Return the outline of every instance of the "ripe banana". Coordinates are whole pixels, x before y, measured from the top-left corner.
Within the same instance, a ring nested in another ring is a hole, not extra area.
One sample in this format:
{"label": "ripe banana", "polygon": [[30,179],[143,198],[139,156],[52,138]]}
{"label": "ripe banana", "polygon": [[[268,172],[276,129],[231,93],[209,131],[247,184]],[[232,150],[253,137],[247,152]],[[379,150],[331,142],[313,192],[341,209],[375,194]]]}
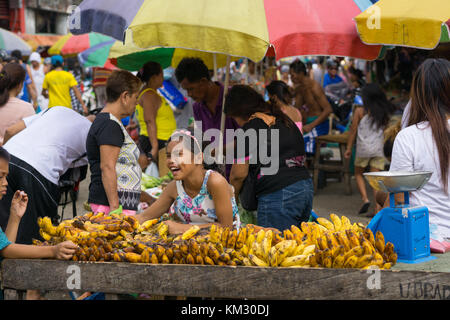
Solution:
{"label": "ripe banana", "polygon": [[249,257],[248,257],[252,263],[256,266],[263,267],[265,267],[270,266],[266,262],[254,255],[250,254],[249,253]]}
{"label": "ripe banana", "polygon": [[345,232],[341,231],[343,232],[336,232],[335,235],[340,245],[344,246],[344,248],[346,252],[348,251],[352,248],[349,240]]}
{"label": "ripe banana", "polygon": [[344,254],[345,250],[344,252],[344,247],[339,245],[340,246],[335,246],[331,247],[330,251],[331,253],[331,255],[333,259],[339,255],[342,254]]}
{"label": "ripe banana", "polygon": [[384,249],[384,253],[388,256],[394,253],[394,246],[391,242],[387,242]]}
{"label": "ripe banana", "polygon": [[280,264],[280,266],[285,267],[295,266],[307,264],[305,263],[307,260],[308,256],[304,255],[298,255],[296,256],[288,257],[283,260]]}
{"label": "ripe banana", "polygon": [[255,242],[256,241],[257,243],[261,243],[263,240],[265,236],[265,232],[262,228],[257,234]]}
{"label": "ripe banana", "polygon": [[362,244],[361,242],[363,249],[364,247],[364,254],[367,255],[372,255],[374,254],[376,250],[375,249],[372,245],[368,240],[363,240]]}
{"label": "ripe banana", "polygon": [[349,240],[350,245],[352,248],[355,247],[360,246],[360,244],[359,240],[355,234],[352,230],[346,230],[347,237]]}
{"label": "ripe banana", "polygon": [[372,255],[363,255],[362,257],[358,258],[358,260],[355,266],[357,268],[362,268],[366,266],[371,263],[374,258],[374,256]]}
{"label": "ripe banana", "polygon": [[183,239],[181,240],[186,240],[190,239],[200,230],[199,226],[195,225],[184,232],[181,238]]}
{"label": "ripe banana", "polygon": [[228,227],[224,229],[222,233],[220,242],[218,243],[221,243],[223,247],[226,247],[227,241],[230,231],[230,230]]}
{"label": "ripe banana", "polygon": [[392,263],[390,262],[386,263],[384,263],[382,267],[382,269],[390,269],[392,267]]}
{"label": "ripe banana", "polygon": [[349,258],[345,260],[344,267],[345,268],[354,268],[358,261],[358,257],[354,256],[350,256]]}
{"label": "ripe banana", "polygon": [[383,266],[384,262],[383,258],[381,254],[377,252],[374,252],[373,256],[374,256],[373,264],[374,264],[381,268]]}
{"label": "ripe banana", "polygon": [[255,255],[259,258],[263,260],[267,259],[266,258],[264,250],[263,245],[262,243],[254,242],[252,247],[253,253],[253,255]]}
{"label": "ripe banana", "polygon": [[219,242],[220,238],[220,236],[218,232],[218,228],[219,228],[216,224],[212,224],[210,228],[210,242],[215,243]]}
{"label": "ripe banana", "polygon": [[342,224],[341,220],[337,215],[332,213],[331,215],[330,213],[330,218],[333,224],[334,224],[334,228],[336,231],[340,231],[342,228]]}
{"label": "ripe banana", "polygon": [[295,237],[293,233],[288,229],[287,229],[283,231],[283,238],[287,240],[294,240]]}
{"label": "ripe banana", "polygon": [[236,244],[237,238],[237,230],[235,229],[232,231],[231,231],[228,237],[226,247],[234,249]]}
{"label": "ripe banana", "polygon": [[375,247],[375,239],[373,233],[370,228],[365,228],[363,233],[365,238]]}
{"label": "ripe banana", "polygon": [[354,256],[358,258],[364,254],[364,248],[360,246],[358,246],[351,249],[351,250],[345,253],[345,260],[347,260],[350,256]]}
{"label": "ripe banana", "polygon": [[249,233],[246,241],[246,245],[249,249],[251,248],[253,243],[254,243],[256,238],[254,234],[255,233]]}
{"label": "ripe banana", "polygon": [[350,229],[352,225],[350,221],[346,216],[342,216],[341,219],[342,230],[345,230]]}
{"label": "ripe banana", "polygon": [[325,227],[327,229],[333,231],[335,230],[333,223],[332,223],[328,220],[325,218],[319,217],[318,219],[317,217],[317,222],[321,225]]}
{"label": "ripe banana", "polygon": [[150,261],[150,252],[148,250],[144,250],[141,254],[141,262],[144,263],[149,263]]}
{"label": "ripe banana", "polygon": [[185,259],[186,259],[186,263],[189,264],[195,264],[195,260],[194,257],[190,254],[188,254]]}
{"label": "ripe banana", "polygon": [[238,250],[242,248],[244,246],[247,239],[247,228],[241,228],[239,231],[236,242],[235,247]]}
{"label": "ripe banana", "polygon": [[326,240],[327,238],[328,247],[335,246],[339,246],[339,243],[332,232],[327,232],[326,234],[325,232]]}
{"label": "ripe banana", "polygon": [[205,264],[208,265],[215,265],[214,261],[209,257],[207,256],[206,255],[203,259]]}
{"label": "ripe banana", "polygon": [[317,244],[319,248],[319,249],[324,250],[328,248],[328,245],[325,239],[326,238],[320,237],[318,238],[317,239]]}
{"label": "ripe banana", "polygon": [[383,253],[385,248],[385,242],[383,234],[379,231],[376,232],[375,245],[377,249],[380,253]]}
{"label": "ripe banana", "polygon": [[243,256],[248,256],[249,250],[247,246],[246,245],[242,245],[244,246],[240,249],[240,253],[241,252]]}
{"label": "ripe banana", "polygon": [[310,233],[310,226],[307,224],[309,223],[303,222],[301,224],[301,231],[306,234]]}
{"label": "ripe banana", "polygon": [[125,257],[127,261],[133,263],[137,263],[142,261],[142,258],[140,254],[132,253],[134,252],[128,252],[130,253],[125,253]]}
{"label": "ripe banana", "polygon": [[397,261],[398,255],[395,253],[393,253],[388,256],[388,261],[392,263],[392,265],[395,265]]}
{"label": "ripe banana", "polygon": [[52,237],[44,231],[42,230],[44,229],[40,229],[39,232],[42,238],[46,241],[50,241]]}
{"label": "ripe banana", "polygon": [[316,246],[314,245],[308,245],[310,246],[306,246],[304,249],[302,254],[306,255],[310,255],[310,254],[314,253]]}
{"label": "ripe banana", "polygon": [[333,263],[332,268],[341,268],[343,267],[345,262],[344,255],[342,253],[335,257]]}
{"label": "ripe banana", "polygon": [[326,268],[331,268],[333,264],[333,261],[331,256],[328,255],[324,257],[322,261],[322,266]]}
{"label": "ripe banana", "polygon": [[264,254],[265,257],[267,257],[272,246],[273,232],[274,231],[270,230],[265,233],[265,237],[262,242],[262,247]]}
{"label": "ripe banana", "polygon": [[292,254],[292,256],[300,255],[303,254],[304,248],[305,250],[305,245],[303,244],[299,244],[301,245],[297,245],[297,246]]}

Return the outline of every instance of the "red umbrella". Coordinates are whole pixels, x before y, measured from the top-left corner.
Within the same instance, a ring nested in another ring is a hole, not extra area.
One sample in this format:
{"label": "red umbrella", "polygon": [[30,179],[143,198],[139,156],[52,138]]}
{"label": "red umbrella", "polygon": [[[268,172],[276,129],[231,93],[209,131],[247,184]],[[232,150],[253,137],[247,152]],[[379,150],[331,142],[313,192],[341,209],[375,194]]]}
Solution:
{"label": "red umbrella", "polygon": [[353,19],[353,18],[362,12],[355,2],[360,2],[360,0],[274,0],[264,0],[270,42],[275,48],[277,60],[286,57],[301,55],[327,55],[346,56],[370,60],[377,59],[382,46],[371,46],[363,44],[359,37]]}

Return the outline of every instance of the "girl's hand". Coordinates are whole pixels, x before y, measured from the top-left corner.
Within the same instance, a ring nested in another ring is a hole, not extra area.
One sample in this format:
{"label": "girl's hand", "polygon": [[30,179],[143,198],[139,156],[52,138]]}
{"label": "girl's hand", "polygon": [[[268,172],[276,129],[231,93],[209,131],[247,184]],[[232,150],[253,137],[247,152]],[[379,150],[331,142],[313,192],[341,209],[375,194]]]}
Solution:
{"label": "girl's hand", "polygon": [[11,215],[19,219],[20,220],[23,216],[27,208],[28,201],[28,197],[26,193],[23,191],[17,190],[14,195],[12,200],[11,205],[10,211]]}
{"label": "girl's hand", "polygon": [[53,247],[54,249],[54,253],[53,257],[59,260],[67,260],[71,259],[75,252],[78,247],[77,245],[70,241],[65,241]]}
{"label": "girl's hand", "polygon": [[168,226],[169,230],[168,229],[169,234],[180,234],[185,232],[190,226],[191,225],[180,223],[179,223],[169,220],[163,222]]}
{"label": "girl's hand", "polygon": [[347,160],[348,159],[350,158],[352,154],[352,150],[347,149],[344,154],[344,156]]}

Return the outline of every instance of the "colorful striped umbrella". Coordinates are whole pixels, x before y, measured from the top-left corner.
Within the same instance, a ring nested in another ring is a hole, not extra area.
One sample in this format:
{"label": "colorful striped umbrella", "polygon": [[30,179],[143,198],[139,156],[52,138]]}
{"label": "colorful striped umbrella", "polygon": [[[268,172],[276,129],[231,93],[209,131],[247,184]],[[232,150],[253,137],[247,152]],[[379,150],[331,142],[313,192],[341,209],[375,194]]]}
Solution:
{"label": "colorful striped umbrella", "polygon": [[140,48],[161,47],[183,48],[227,54],[232,56],[247,57],[254,61],[260,61],[265,55],[270,42],[274,47],[277,59],[290,56],[303,55],[329,55],[348,56],[373,60],[378,57],[381,47],[368,46],[362,43],[354,27],[353,17],[372,4],[373,0],[305,0],[301,1],[283,0],[227,0],[198,0],[194,1],[180,0],[131,0],[124,3],[120,0],[84,0],[75,14],[71,16],[71,32],[78,33],[90,31],[102,32],[122,41],[126,38],[131,38],[135,45]]}
{"label": "colorful striped umbrella", "polygon": [[75,55],[101,43],[107,42],[112,40],[112,38],[108,36],[98,33],[92,32],[87,34],[79,35],[74,35],[69,33],[56,42],[47,52],[51,55],[61,55],[66,56]]}
{"label": "colorful striped umbrella", "polygon": [[16,50],[20,50],[23,56],[28,56],[32,53],[32,49],[30,45],[28,44],[21,38],[17,35],[7,30],[0,28],[0,49],[5,49],[8,53],[9,55],[12,51]]}
{"label": "colorful striped umbrella", "polygon": [[367,44],[378,44],[411,47],[425,49],[433,49],[441,42],[449,42],[450,16],[450,0],[429,0],[425,1],[421,0],[381,0],[354,18],[358,32],[362,41]]}
{"label": "colorful striped umbrella", "polygon": [[[154,61],[160,63],[163,69],[171,66],[175,68],[183,57],[196,57],[201,58],[210,69],[219,68],[226,66],[226,55],[220,54],[215,55],[211,53],[199,51],[182,49],[168,48],[155,48],[144,50],[127,42],[125,46],[121,41],[112,41],[101,43],[80,53],[78,57],[81,64],[86,67],[97,67],[104,66],[108,61],[117,66],[118,68],[131,71],[138,71],[147,61]],[[216,63],[214,66],[214,55],[216,56]],[[240,58],[235,57],[230,60],[236,60]]]}

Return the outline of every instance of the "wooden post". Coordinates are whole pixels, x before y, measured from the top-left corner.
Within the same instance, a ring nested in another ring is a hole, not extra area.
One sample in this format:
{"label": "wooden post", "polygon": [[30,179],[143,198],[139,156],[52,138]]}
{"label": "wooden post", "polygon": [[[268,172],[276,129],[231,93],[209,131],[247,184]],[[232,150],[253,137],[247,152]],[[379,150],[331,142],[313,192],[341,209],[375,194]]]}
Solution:
{"label": "wooden post", "polygon": [[217,58],[216,53],[213,53],[213,60],[214,76],[214,81],[218,81],[217,66]]}
{"label": "wooden post", "polygon": [[231,56],[227,55],[226,66],[226,75],[225,80],[223,97],[222,104],[222,113],[221,120],[220,133],[219,150],[218,154],[216,158],[219,164],[223,164],[224,162],[223,149],[224,151],[224,143],[223,139],[225,131],[225,122],[226,116],[224,110],[225,101],[228,90],[229,83],[230,69],[230,57]]}
{"label": "wooden post", "polygon": [[248,85],[249,68],[248,65],[248,58],[245,58],[245,67],[246,73],[244,81],[245,86],[246,85]]}

